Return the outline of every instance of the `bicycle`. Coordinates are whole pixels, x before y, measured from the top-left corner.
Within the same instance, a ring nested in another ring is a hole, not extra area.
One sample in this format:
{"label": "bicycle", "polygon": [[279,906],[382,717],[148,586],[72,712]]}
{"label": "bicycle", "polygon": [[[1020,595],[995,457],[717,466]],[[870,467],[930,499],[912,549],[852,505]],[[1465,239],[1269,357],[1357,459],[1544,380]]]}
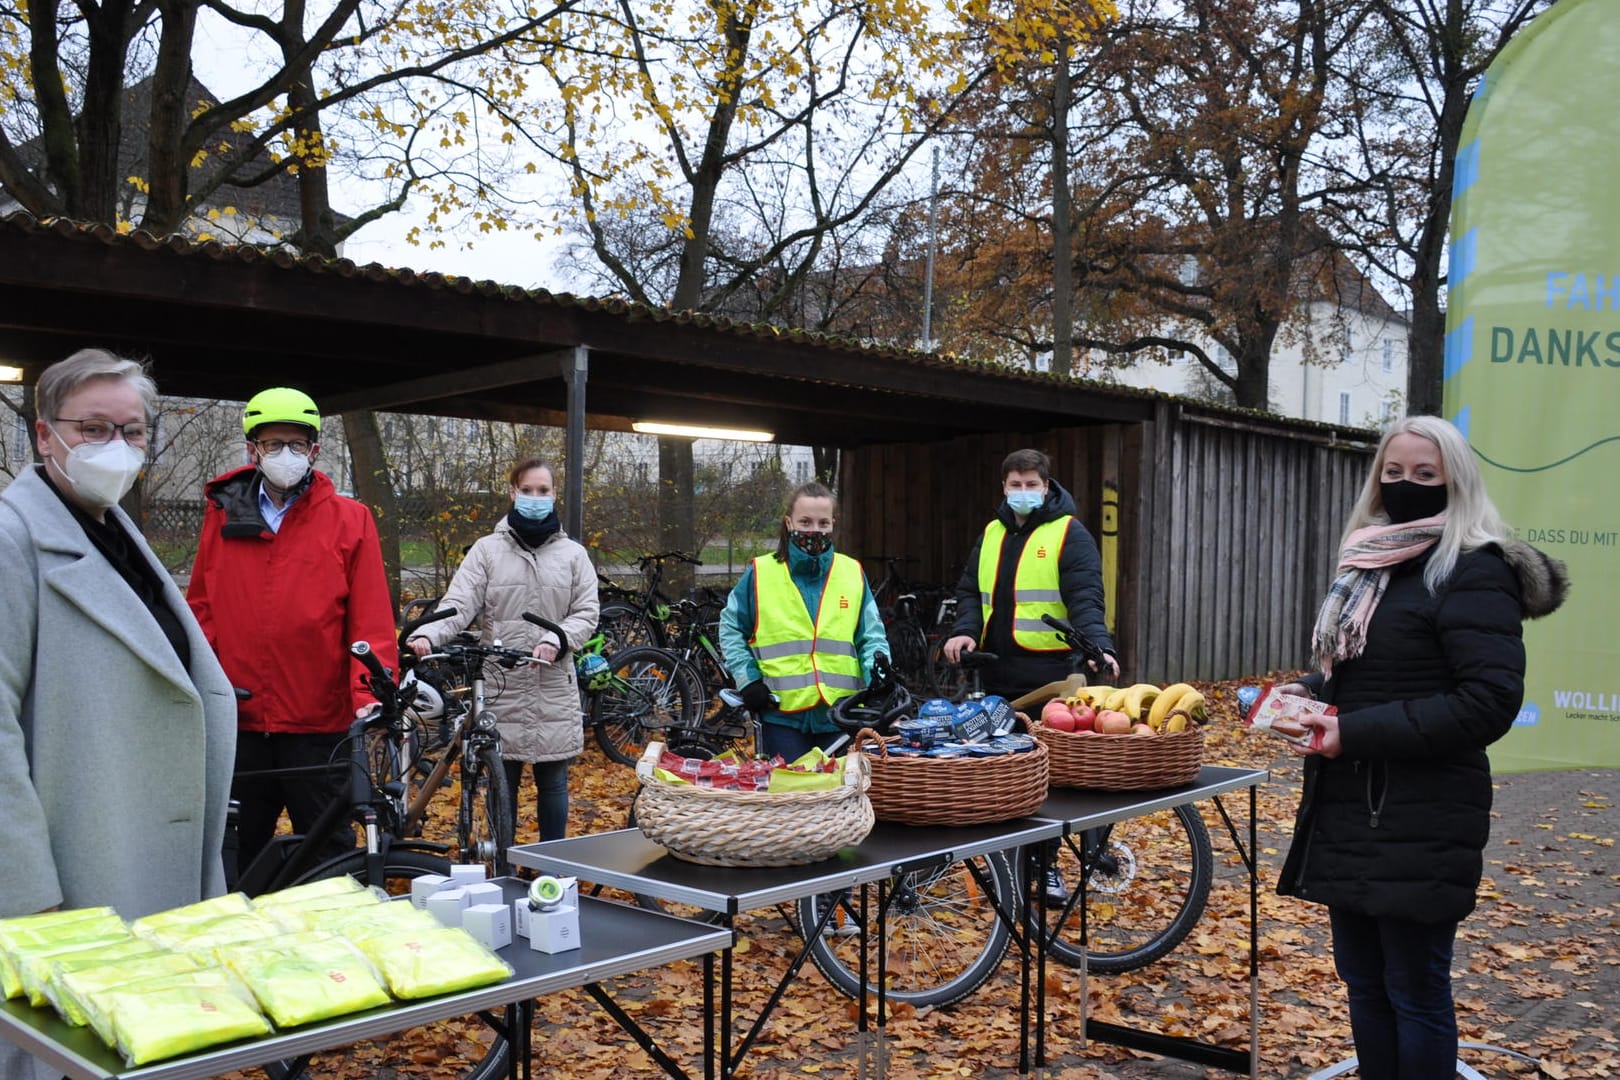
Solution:
{"label": "bicycle", "polygon": [[[922,868],[891,878],[883,933],[888,999],[920,1007],[949,1005],[970,995],[995,972],[1007,952],[1022,908],[1020,880],[1005,853],[992,854]],[[867,956],[863,968],[861,936],[823,933],[810,944],[810,959],[833,986],[850,997],[860,996],[862,970],[874,976],[878,969],[875,956]],[[846,892],[802,898],[796,907],[799,927],[819,927],[830,906],[841,909],[834,917],[857,930],[873,917]],[[869,926],[865,935],[867,948],[875,951],[879,935]],[[978,663],[994,662],[994,655],[984,653]],[[869,978],[866,990],[875,994],[877,987]],[[904,686],[903,672],[890,674]]]}
{"label": "bicycle", "polygon": [[[1148,965],[1177,948],[1201,918],[1213,883],[1214,858],[1208,829],[1195,805],[1185,804],[1092,830],[1067,838],[1058,850],[1056,866],[1071,895],[1066,903],[1047,912],[1048,951],[1058,961],[1077,967],[1083,960],[1090,971],[1107,974],[1128,972]],[[1047,615],[1042,617],[1085,661],[1102,666],[1103,651],[1067,621]],[[1085,882],[1086,912],[1077,911],[1082,877]]]}
{"label": "bicycle", "polygon": [[[399,817],[404,791],[401,779],[374,775],[377,742],[396,738],[403,729],[396,687],[374,654],[364,642],[351,646],[351,653],[364,663],[380,708],[350,724],[346,738],[327,766],[266,771],[244,775],[306,775],[341,773],[346,779],[342,790],[330,799],[306,834],[279,835],[244,869],[227,857],[227,888],[254,897],[298,884],[346,875],[395,895],[408,893],[412,879],[428,874],[448,875],[451,865],[445,845],[407,838]],[[465,1075],[470,1080],[492,1080],[508,1071],[507,1029],[491,1017],[481,1014],[490,1038],[466,1056],[473,1062]],[[318,856],[329,840],[353,822],[362,826],[363,847],[322,861]],[[273,1080],[290,1080],[307,1075],[311,1055],[266,1064],[263,1071]],[[227,823],[226,854],[234,850],[235,804]]]}
{"label": "bicycle", "polygon": [[929,641],[923,613],[928,603],[927,594],[938,593],[944,590],[920,587],[906,580],[898,569],[901,563],[911,560],[905,556],[882,555],[870,557],[885,563],[885,575],[872,589],[874,600],[883,618],[889,643],[889,654],[898,671],[915,685],[930,685]]}
{"label": "bicycle", "polygon": [[[415,794],[403,799],[399,814],[406,835],[420,835],[431,798],[450,781],[451,769],[456,769],[459,792],[455,848],[460,863],[483,863],[490,877],[504,876],[512,869],[506,855],[515,838],[514,802],[503,763],[496,716],[489,706],[500,694],[488,691],[490,664],[503,671],[539,661],[525,651],[494,643],[483,645],[467,632],[419,658],[405,644],[421,627],[457,614],[452,608],[415,618],[399,631],[402,674],[397,688],[386,675],[372,672],[372,681],[396,696],[400,718],[398,773],[408,788],[412,777],[420,777]],[[555,631],[566,653],[566,638],[552,626]],[[524,613],[528,622],[538,618]]]}
{"label": "bicycle", "polygon": [[615,584],[614,589],[624,597],[601,604],[598,626],[607,636],[607,653],[611,654],[621,648],[636,646],[663,647],[666,643],[666,632],[673,600],[661,591],[665,564],[670,561],[678,561],[694,566],[702,566],[701,560],[677,550],[653,554],[645,554],[638,559],[637,566],[645,581],[645,587],[639,591],[625,590]]}
{"label": "bicycle", "polygon": [[755,755],[758,743],[750,738],[755,729],[740,701],[726,692],[737,690],[735,682],[726,666],[718,641],[718,620],[724,601],[711,596],[703,602],[689,599],[676,602],[670,623],[677,629],[668,649],[698,681],[703,694],[691,723],[670,731],[665,741],[674,749],[694,746],[706,756],[716,756],[729,750],[744,756]]}
{"label": "bicycle", "polygon": [[601,651],[581,652],[577,665],[582,708],[599,746],[612,761],[634,767],[649,740],[667,739],[669,733],[692,729],[701,713],[706,697],[698,674],[668,650],[650,646],[633,646],[604,655]]}

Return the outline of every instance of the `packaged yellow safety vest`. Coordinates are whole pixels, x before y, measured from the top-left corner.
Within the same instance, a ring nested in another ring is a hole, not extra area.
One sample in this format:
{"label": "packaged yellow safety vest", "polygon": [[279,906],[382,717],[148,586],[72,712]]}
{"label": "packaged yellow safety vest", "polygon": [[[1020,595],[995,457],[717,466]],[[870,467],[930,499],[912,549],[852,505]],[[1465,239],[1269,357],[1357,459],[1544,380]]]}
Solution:
{"label": "packaged yellow safety vest", "polygon": [[756,655],[764,681],[777,696],[783,713],[802,712],[823,703],[831,704],[864,688],[861,665],[855,641],[866,583],[858,560],[835,552],[814,625],[786,564],[769,555],[753,559],[756,623],[750,645]]}
{"label": "packaged yellow safety vest", "polygon": [[[1012,627],[1014,643],[1029,651],[1067,651],[1069,647],[1056,632],[1042,621],[1041,615],[1049,614],[1067,620],[1068,612],[1061,593],[1060,556],[1072,516],[1066,515],[1033,528],[1026,541],[1015,572],[1013,592],[1014,605]],[[989,627],[1003,543],[1008,529],[996,518],[986,528],[981,545],[978,573],[983,627]]]}

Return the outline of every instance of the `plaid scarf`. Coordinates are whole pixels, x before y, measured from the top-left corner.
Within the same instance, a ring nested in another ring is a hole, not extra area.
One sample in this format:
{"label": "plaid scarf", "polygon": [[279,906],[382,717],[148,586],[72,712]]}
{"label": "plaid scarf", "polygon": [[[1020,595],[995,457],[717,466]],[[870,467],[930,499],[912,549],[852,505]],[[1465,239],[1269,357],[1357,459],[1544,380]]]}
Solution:
{"label": "plaid scarf", "polygon": [[1444,513],[1432,517],[1397,525],[1368,526],[1352,532],[1341,551],[1336,576],[1320,609],[1312,637],[1312,657],[1324,674],[1331,674],[1333,662],[1355,658],[1364,651],[1369,622],[1389,582],[1390,568],[1421,555],[1437,542],[1447,521]]}

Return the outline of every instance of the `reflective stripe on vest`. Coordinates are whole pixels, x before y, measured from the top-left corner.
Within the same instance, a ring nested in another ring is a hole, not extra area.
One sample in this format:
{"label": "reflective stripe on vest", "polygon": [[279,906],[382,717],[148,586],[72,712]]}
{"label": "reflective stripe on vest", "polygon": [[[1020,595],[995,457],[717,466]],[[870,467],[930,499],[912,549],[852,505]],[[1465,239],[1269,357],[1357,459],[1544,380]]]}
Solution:
{"label": "reflective stripe on vest", "polygon": [[836,552],[822,592],[820,608],[814,625],[786,564],[769,555],[753,560],[756,622],[750,646],[758,660],[763,679],[777,696],[781,712],[802,712],[823,703],[831,704],[865,687],[859,655],[854,642],[866,587],[859,561]]}
{"label": "reflective stripe on vest", "polygon": [[[1041,620],[1045,613],[1065,620],[1068,614],[1060,589],[1060,557],[1071,516],[1066,516],[1041,524],[1031,531],[1021,552],[1014,579],[1012,633],[1014,642],[1023,649],[1034,651],[1067,651],[1069,647],[1056,632]],[[986,629],[990,623],[1002,549],[1007,533],[1005,525],[997,518],[987,525],[981,544],[978,574],[983,625]]]}

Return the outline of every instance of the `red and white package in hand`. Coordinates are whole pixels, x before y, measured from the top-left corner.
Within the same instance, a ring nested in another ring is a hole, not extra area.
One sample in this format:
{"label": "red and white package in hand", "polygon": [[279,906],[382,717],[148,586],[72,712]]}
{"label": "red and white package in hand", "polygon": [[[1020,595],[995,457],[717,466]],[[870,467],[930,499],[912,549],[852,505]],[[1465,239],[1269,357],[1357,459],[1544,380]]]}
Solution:
{"label": "red and white package in hand", "polygon": [[1290,721],[1297,724],[1309,716],[1337,715],[1337,708],[1310,697],[1280,692],[1275,686],[1267,684],[1244,722],[1251,728],[1271,731],[1274,735],[1296,745],[1311,749],[1321,749],[1322,731],[1317,727],[1307,727],[1305,733],[1297,736],[1274,728],[1277,721]]}

